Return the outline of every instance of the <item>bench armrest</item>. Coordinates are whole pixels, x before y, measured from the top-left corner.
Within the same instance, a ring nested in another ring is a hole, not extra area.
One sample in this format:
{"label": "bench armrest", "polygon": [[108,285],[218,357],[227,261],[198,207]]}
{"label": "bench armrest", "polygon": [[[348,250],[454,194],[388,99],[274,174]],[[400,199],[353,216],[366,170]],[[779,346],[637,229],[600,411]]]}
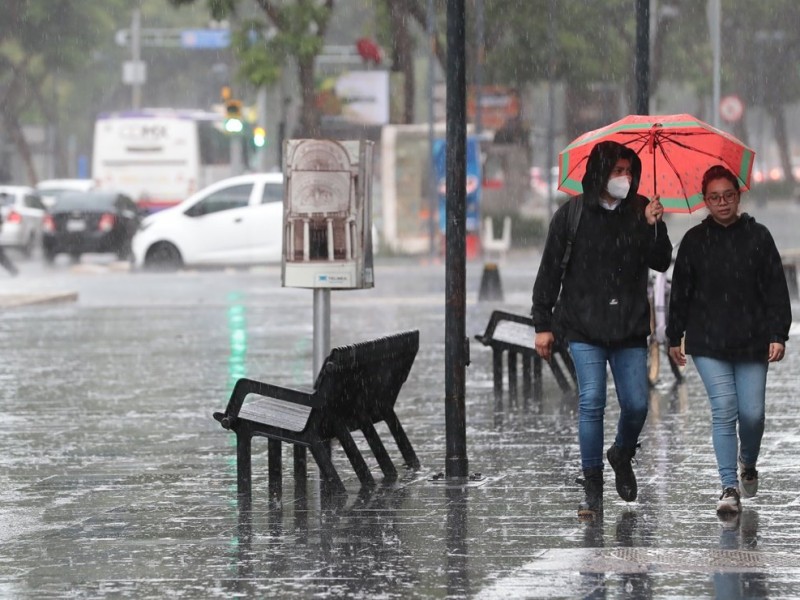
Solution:
{"label": "bench armrest", "polygon": [[320,403],[316,396],[316,390],[310,392],[271,384],[245,378],[239,378],[234,387],[224,414],[229,417],[237,417],[247,395],[253,393],[270,398],[278,399],[287,402],[313,408],[320,408]]}

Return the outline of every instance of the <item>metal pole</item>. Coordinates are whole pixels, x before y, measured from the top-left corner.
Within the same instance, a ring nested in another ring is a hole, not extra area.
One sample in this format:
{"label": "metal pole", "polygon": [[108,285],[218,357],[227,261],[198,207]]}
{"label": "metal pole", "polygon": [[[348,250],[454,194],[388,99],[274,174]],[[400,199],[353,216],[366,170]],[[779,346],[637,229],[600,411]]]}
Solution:
{"label": "metal pole", "polygon": [[434,129],[434,92],[435,80],[434,69],[435,11],[433,0],[428,0],[427,9],[428,61],[428,184],[428,217],[429,255],[432,257],[436,255],[436,227],[435,218],[437,206],[437,187],[435,171],[433,163]]}
{"label": "metal pole", "polygon": [[710,34],[712,46],[713,66],[712,122],[713,126],[719,128],[720,124],[719,106],[720,104],[720,76],[721,36],[720,32],[721,6],[720,0],[709,0],[708,10],[709,14]]}
{"label": "metal pole", "polygon": [[483,0],[476,0],[476,29],[477,57],[475,71],[475,128],[476,134],[480,137],[482,130],[482,89],[484,54],[485,54],[484,41],[484,7]]}
{"label": "metal pole", "polygon": [[636,5],[636,54],[635,65],[636,87],[636,113],[642,115],[649,115],[649,38],[650,20],[649,16],[650,8],[650,0],[637,0]]}
{"label": "metal pole", "polygon": [[241,134],[233,133],[229,135],[230,139],[230,172],[231,176],[234,176],[242,174],[244,170],[243,159],[243,149],[242,147],[243,139]]}
{"label": "metal pole", "polygon": [[135,111],[141,107],[141,83],[138,78],[138,69],[141,58],[141,10],[137,2],[132,14],[131,35],[131,56],[136,74],[132,86],[132,107]]}
{"label": "metal pole", "polygon": [[466,448],[465,387],[465,370],[468,357],[468,341],[466,337],[466,227],[466,69],[465,46],[465,0],[447,0],[447,107],[446,126],[446,299],[445,334],[445,402],[446,436],[446,478],[462,478],[468,475],[468,464]]}
{"label": "metal pole", "polygon": [[554,160],[555,110],[554,78],[555,74],[555,0],[550,0],[548,7],[548,19],[549,23],[548,34],[548,118],[546,162],[544,175],[547,187],[547,200],[548,222],[552,219],[554,203],[554,192],[551,177],[551,171]]}
{"label": "metal pole", "polygon": [[[262,85],[258,90],[257,95],[257,125],[266,128],[268,117],[268,104],[267,97],[268,93],[266,85]],[[265,146],[257,150],[257,154],[256,169],[262,172],[267,170],[268,166],[267,144],[265,139]]]}
{"label": "metal pole", "polygon": [[315,288],[313,291],[313,376],[316,378],[330,350],[330,289],[324,288]]}

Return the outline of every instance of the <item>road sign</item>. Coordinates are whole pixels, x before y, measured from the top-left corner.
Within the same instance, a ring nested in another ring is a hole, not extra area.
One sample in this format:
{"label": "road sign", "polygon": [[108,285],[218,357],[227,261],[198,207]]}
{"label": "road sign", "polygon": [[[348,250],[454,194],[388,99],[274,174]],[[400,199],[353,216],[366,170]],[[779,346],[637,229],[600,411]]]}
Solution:
{"label": "road sign", "polygon": [[181,46],[185,48],[196,49],[214,49],[227,48],[230,43],[230,31],[223,29],[195,29],[193,30],[185,30],[181,32]]}
{"label": "road sign", "polygon": [[720,100],[719,113],[721,118],[728,122],[736,122],[742,118],[744,110],[744,105],[741,99],[735,95],[727,95]]}

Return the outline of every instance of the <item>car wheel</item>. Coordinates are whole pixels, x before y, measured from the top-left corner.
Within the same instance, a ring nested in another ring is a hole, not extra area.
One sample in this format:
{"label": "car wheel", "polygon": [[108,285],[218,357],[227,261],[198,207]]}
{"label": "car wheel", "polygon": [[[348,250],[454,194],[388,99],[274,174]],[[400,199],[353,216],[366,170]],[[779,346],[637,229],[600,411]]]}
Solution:
{"label": "car wheel", "polygon": [[181,268],[183,264],[182,258],[180,252],[173,244],[166,242],[159,242],[150,247],[145,256],[144,267],[149,270],[168,271],[175,271]]}

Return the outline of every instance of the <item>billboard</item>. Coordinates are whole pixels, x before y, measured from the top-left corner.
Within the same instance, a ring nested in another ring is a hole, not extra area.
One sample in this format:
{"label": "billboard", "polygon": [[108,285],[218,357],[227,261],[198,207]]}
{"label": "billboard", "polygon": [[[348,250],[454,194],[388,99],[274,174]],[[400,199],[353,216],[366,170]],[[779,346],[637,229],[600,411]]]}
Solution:
{"label": "billboard", "polygon": [[[480,145],[477,137],[468,137],[466,143],[466,217],[465,228],[468,233],[478,233],[480,229],[481,164],[480,157]],[[434,140],[433,153],[434,171],[437,183],[439,228],[443,235],[446,231],[446,144],[444,139]]]}

